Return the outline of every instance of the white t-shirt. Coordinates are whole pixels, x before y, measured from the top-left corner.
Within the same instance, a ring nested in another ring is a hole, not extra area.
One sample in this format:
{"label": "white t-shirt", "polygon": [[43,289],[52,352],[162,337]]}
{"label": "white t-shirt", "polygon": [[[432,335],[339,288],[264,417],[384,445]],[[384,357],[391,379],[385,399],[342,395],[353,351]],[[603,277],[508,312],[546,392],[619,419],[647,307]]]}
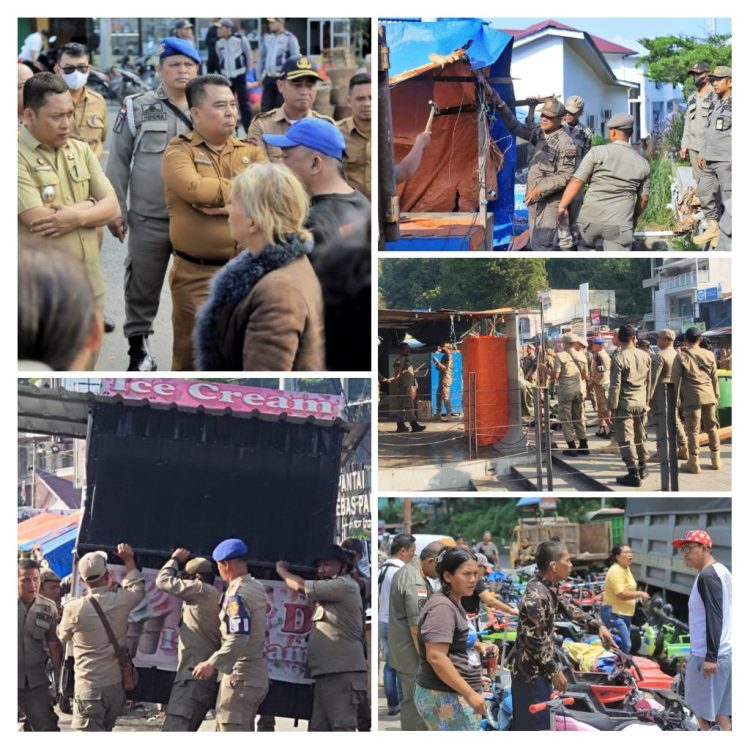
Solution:
{"label": "white t-shirt", "polygon": [[403,561],[397,558],[388,558],[380,569],[385,571],[380,589],[378,601],[379,606],[378,613],[378,621],[387,624],[389,620],[389,612],[390,592],[392,580],[397,571],[404,565]]}
{"label": "white t-shirt", "polygon": [[731,654],[732,575],[722,563],[715,562],[705,568],[696,579],[689,598],[689,626],[691,646],[691,654],[715,663],[717,657]]}
{"label": "white t-shirt", "polygon": [[19,60],[35,61],[36,58],[41,51],[43,46],[43,35],[39,32],[34,32],[28,36],[25,40],[19,56]]}

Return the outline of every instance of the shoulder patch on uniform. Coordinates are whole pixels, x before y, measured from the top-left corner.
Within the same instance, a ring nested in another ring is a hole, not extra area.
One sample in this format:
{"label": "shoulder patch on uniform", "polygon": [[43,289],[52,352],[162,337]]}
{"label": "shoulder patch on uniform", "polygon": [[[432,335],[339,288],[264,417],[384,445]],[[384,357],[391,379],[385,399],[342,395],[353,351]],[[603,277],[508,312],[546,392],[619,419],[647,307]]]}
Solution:
{"label": "shoulder patch on uniform", "polygon": [[114,133],[119,133],[121,132],[126,119],[127,111],[127,107],[124,102],[119,109],[113,128]]}
{"label": "shoulder patch on uniform", "polygon": [[149,104],[143,107],[141,111],[141,120],[144,121],[168,120],[167,112],[161,102],[154,102],[156,103]]}
{"label": "shoulder patch on uniform", "polygon": [[237,595],[228,596],[225,610],[226,616],[227,629],[230,634],[248,635],[251,631],[251,624],[250,615],[247,610],[241,597]]}

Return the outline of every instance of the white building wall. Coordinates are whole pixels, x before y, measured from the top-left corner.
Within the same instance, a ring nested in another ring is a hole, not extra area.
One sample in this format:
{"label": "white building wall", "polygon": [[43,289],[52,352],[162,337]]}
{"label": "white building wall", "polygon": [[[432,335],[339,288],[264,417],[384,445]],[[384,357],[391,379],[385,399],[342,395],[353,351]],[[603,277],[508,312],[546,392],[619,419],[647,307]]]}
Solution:
{"label": "white building wall", "polygon": [[[604,85],[587,64],[571,47],[566,47],[564,55],[564,98],[574,95],[582,96],[585,104],[584,115],[584,122],[597,134],[601,134],[601,125],[604,120],[604,111],[611,108],[608,102],[608,93],[609,86]],[[627,103],[627,96],[623,92],[623,100]],[[588,118],[592,117],[593,121]]]}
{"label": "white building wall", "polygon": [[514,47],[511,65],[511,76],[514,80],[513,84],[516,99],[521,100],[527,97],[540,95],[544,96],[553,94],[561,95],[564,90],[563,65],[563,39],[556,37],[544,37],[530,44]]}

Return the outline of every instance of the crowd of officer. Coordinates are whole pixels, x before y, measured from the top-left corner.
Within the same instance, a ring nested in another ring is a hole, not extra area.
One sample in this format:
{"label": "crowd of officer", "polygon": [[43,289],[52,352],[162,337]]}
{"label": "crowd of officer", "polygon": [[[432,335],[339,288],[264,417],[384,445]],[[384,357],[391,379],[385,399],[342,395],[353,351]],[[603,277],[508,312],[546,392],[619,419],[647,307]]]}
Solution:
{"label": "crowd of officer", "polygon": [[[651,170],[648,162],[632,142],[635,125],[634,117],[627,113],[614,114],[605,124],[608,144],[592,146],[592,131],[583,124],[584,99],[574,94],[563,103],[555,98],[541,100],[531,97],[526,122],[520,122],[507,104],[497,95],[496,102],[498,112],[511,133],[528,141],[526,192],[524,201],[528,209],[528,248],[532,250],[570,250],[581,249],[632,250],[635,225],[648,204],[651,187]],[[705,220],[705,228],[693,237],[694,243],[722,250],[731,250],[731,163],[732,69],[727,66],[717,66],[711,71],[707,63],[701,62],[690,68],[698,90],[688,98],[680,156],[690,159]],[[542,103],[539,124],[534,121],[536,107]]]}
{"label": "crowd of officer", "polygon": [[[314,61],[276,45],[278,69],[263,78],[266,87],[275,89],[274,107],[245,122],[243,96],[236,93],[234,70],[200,76],[201,59],[191,39],[178,36],[162,39],[157,70],[160,82],[157,89],[125,98],[113,124],[106,171],[101,163],[108,134],[107,105],[102,97],[85,85],[91,68],[88,50],[78,43],[63,46],[53,73],[32,74],[28,66],[19,62],[18,221],[20,245],[42,249],[53,244],[84,264],[96,306],[103,315],[107,303],[100,263],[104,227],[127,248],[124,276],[125,321],[123,331],[128,343],[128,370],[149,371],[157,368],[149,345],[168,267],[172,263],[168,281],[172,297],[173,355],[171,369],[194,370],[192,336],[196,310],[207,297],[212,277],[242,250],[231,236],[227,203],[232,179],[253,163],[267,160],[283,162],[303,185],[310,204],[307,226],[316,240],[309,257],[319,275],[331,327],[336,323],[336,310],[347,308],[347,297],[369,287],[369,260],[371,84],[369,74],[356,74],[348,85],[352,116],[338,123],[313,110],[318,87],[324,78]],[[233,34],[221,18],[217,48],[229,59],[221,43],[231,41]],[[190,152],[188,161],[166,160],[164,156],[182,144]],[[205,93],[207,87],[226,89],[221,109]],[[243,113],[244,138],[237,138],[238,104]],[[339,364],[331,342],[328,368]],[[338,369],[368,369],[368,362]],[[334,329],[329,337],[333,343],[341,332]],[[86,363],[93,370],[96,353]]]}
{"label": "crowd of officer", "polygon": [[[103,551],[88,552],[78,560],[77,570],[83,595],[61,597],[60,578],[36,560],[25,558],[18,561],[18,716],[26,731],[59,731],[55,702],[72,717],[71,728],[80,731],[112,731],[126,704],[122,660],[131,614],[146,598],[146,580],[136,564],[134,551],[127,543],[118,544],[115,554],[123,561],[125,575],[118,583]],[[249,550],[242,540],[233,538],[217,544],[211,559],[193,556],[186,548],[177,548],[159,571],[155,581],[156,588],[182,601],[179,630],[178,661],[161,731],[197,731],[210,710],[214,712],[216,731],[255,731],[256,719],[270,686],[266,650],[266,616],[270,606],[264,586],[248,571]],[[315,562],[316,579],[306,580],[291,571],[284,560],[276,564],[277,575],[291,589],[305,595],[312,609],[307,655],[307,672],[315,681],[309,731],[352,731],[369,729],[369,706],[363,601],[351,554],[338,545],[330,545]],[[71,661],[74,675],[71,692],[64,671],[69,678]],[[261,716],[267,726],[273,727],[273,716]],[[225,586],[216,587],[216,572]]]}

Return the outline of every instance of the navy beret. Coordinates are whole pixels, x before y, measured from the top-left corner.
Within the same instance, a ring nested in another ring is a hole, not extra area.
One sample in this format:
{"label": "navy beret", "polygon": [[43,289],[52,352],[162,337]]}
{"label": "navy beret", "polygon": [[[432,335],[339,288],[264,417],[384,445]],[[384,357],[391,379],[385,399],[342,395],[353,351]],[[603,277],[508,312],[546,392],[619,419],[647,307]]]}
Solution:
{"label": "navy beret", "polygon": [[236,558],[241,558],[247,556],[248,552],[247,547],[243,541],[235,538],[231,538],[223,541],[217,545],[212,554],[213,559],[218,562]]}
{"label": "navy beret", "polygon": [[193,45],[189,41],[175,37],[168,37],[161,40],[160,47],[159,59],[162,60],[167,57],[178,55],[183,55],[191,59],[200,66],[201,58]]}

